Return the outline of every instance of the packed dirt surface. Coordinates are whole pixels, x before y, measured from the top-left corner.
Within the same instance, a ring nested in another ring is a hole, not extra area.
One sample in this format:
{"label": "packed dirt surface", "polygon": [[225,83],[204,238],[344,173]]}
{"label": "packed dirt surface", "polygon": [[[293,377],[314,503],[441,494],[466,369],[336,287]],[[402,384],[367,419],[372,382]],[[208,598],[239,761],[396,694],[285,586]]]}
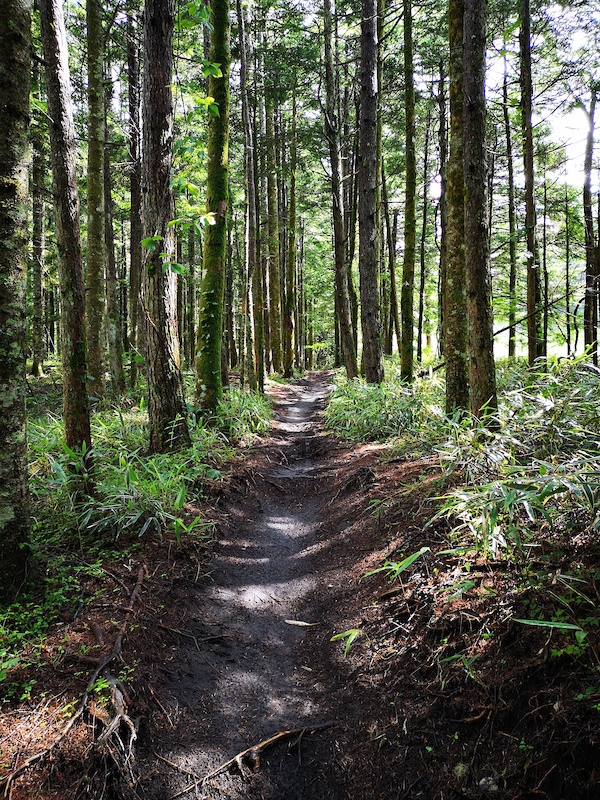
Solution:
{"label": "packed dirt surface", "polygon": [[[549,620],[557,609],[537,589],[550,575],[558,593],[562,574],[574,563],[599,563],[596,540],[564,541],[527,570],[452,549],[446,523],[428,524],[445,489],[437,460],[392,457],[383,445],[349,445],[324,432],[321,416],[330,390],[327,373],[313,373],[289,386],[271,385],[275,418],[272,428],[222,480],[207,482],[205,515],[214,521],[214,539],[205,543],[159,541],[144,553],[144,569],[131,563],[104,570],[114,584],[115,602],[91,604],[86,614],[74,615],[48,644],[48,666],[35,677],[47,693],[33,702],[27,726],[22,705],[4,714],[0,742],[9,770],[43,749],[61,727],[58,698],[81,696],[94,665],[114,652],[114,632],[124,631],[122,648],[110,669],[125,677],[127,718],[102,745],[109,720],[91,697],[81,721],[49,754],[10,781],[11,798],[116,798],[234,800],[441,800],[497,798],[504,800],[595,800],[600,797],[600,686],[597,630],[590,629],[584,643],[576,644],[571,632],[518,625],[514,620],[536,612]],[[396,563],[413,554],[414,562],[392,582],[380,568],[385,561]],[[599,592],[594,580],[576,590],[593,605]],[[60,643],[70,637],[70,651],[57,658]],[[94,643],[93,632],[104,631],[104,645]],[[84,670],[77,649],[90,654]],[[45,742],[32,726],[46,725]],[[562,589],[570,604],[578,599]],[[131,723],[138,737],[131,743]]]}
{"label": "packed dirt surface", "polygon": [[[177,601],[193,639],[168,660],[165,688],[180,713],[177,723],[152,745],[165,759],[198,776],[206,776],[240,752],[285,731],[296,730],[245,760],[256,768],[252,775],[246,762],[204,782],[198,791],[203,797],[310,798],[343,796],[342,783],[335,778],[339,729],[345,723],[330,695],[340,677],[332,656],[336,649],[329,642],[335,593],[335,563],[323,534],[320,506],[331,499],[332,470],[329,461],[331,447],[316,420],[327,396],[327,384],[312,378],[279,391],[272,436],[261,443],[243,469],[236,474],[223,501],[219,534],[209,581],[198,588],[194,599],[185,587]],[[150,797],[171,797],[193,781],[184,773],[150,760],[142,785]]]}

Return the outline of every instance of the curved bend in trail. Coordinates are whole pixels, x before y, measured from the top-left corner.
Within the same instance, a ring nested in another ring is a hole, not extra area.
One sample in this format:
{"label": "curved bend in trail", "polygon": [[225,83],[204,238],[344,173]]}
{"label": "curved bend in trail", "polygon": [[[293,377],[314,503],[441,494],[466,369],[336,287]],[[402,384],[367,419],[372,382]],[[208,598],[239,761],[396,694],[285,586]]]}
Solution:
{"label": "curved bend in trail", "polygon": [[[332,623],[326,619],[335,601],[329,596],[335,564],[329,563],[328,544],[319,511],[329,502],[328,487],[332,473],[329,457],[334,444],[323,434],[318,416],[326,402],[329,387],[322,376],[315,374],[277,391],[274,423],[270,438],[263,440],[252,461],[233,477],[209,579],[191,589],[182,626],[196,639],[197,647],[190,639],[165,660],[166,687],[178,712],[152,747],[163,760],[154,761],[142,782],[146,797],[259,798],[274,800],[304,800],[348,797],[342,786],[337,737],[343,721],[329,703],[333,686],[340,683],[339,668],[332,657]],[[302,733],[279,740],[254,759],[255,771],[233,767],[195,787],[193,776],[206,776],[239,753],[289,729],[307,729]]]}

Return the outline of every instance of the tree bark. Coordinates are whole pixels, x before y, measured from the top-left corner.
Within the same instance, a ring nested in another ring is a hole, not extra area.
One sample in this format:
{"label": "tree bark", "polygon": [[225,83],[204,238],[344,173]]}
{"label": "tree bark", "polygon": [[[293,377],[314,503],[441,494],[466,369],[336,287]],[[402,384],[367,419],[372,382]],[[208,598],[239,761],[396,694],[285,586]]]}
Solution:
{"label": "tree bark", "polygon": [[586,272],[586,290],[584,308],[584,342],[586,347],[590,348],[590,354],[594,364],[598,364],[598,282],[600,278],[595,239],[592,202],[591,179],[594,146],[595,110],[597,99],[596,91],[592,90],[589,112],[586,110],[589,125],[586,140],[584,163],[583,209],[584,213]]}
{"label": "tree bark", "polygon": [[105,136],[106,148],[103,165],[104,173],[104,226],[106,261],[106,321],[109,356],[109,365],[111,380],[111,390],[114,397],[121,397],[125,394],[126,388],[123,364],[123,340],[121,320],[121,313],[115,249],[113,212],[112,179],[110,157],[108,124],[105,119]]}
{"label": "tree bark", "polygon": [[416,160],[415,137],[415,103],[412,28],[412,0],[404,0],[404,68],[405,90],[405,196],[403,276],[401,292],[401,311],[402,329],[401,352],[401,375],[404,380],[412,381],[413,375],[414,341],[414,288],[416,237]]}
{"label": "tree bark", "polygon": [[284,377],[289,378],[293,376],[294,351],[293,343],[294,331],[294,313],[295,299],[294,294],[296,259],[296,179],[297,157],[296,128],[296,101],[294,93],[292,113],[292,123],[290,153],[290,175],[288,221],[288,239],[286,267],[284,316],[283,326],[284,330]]}
{"label": "tree bark", "polygon": [[185,360],[187,365],[193,367],[194,363],[196,331],[196,237],[193,225],[188,231],[187,244],[187,258],[188,266],[187,289],[187,303],[186,324],[184,333],[185,349]]}
{"label": "tree bark", "polygon": [[506,55],[504,61],[503,102],[503,112],[505,132],[507,161],[508,184],[509,250],[509,339],[508,354],[509,358],[514,358],[516,354],[516,306],[517,300],[516,296],[517,274],[517,238],[515,200],[515,189],[512,139],[510,123]]}
{"label": "tree bark", "polygon": [[279,239],[279,215],[277,193],[276,160],[273,99],[268,93],[266,99],[266,144],[267,189],[268,237],[269,265],[269,298],[271,350],[273,370],[278,373],[282,371],[281,317]]}
{"label": "tree bark", "polygon": [[87,378],[84,289],[81,251],[79,205],[76,181],[76,151],[72,109],[72,90],[69,72],[66,32],[61,0],[40,0],[41,35],[44,53],[49,116],[53,192],[56,222],[61,308],[61,345],[63,380],[63,409],[66,444],[74,451],[91,451],[91,439],[87,387]]}
{"label": "tree bark", "polygon": [[487,189],[485,136],[486,126],[485,79],[486,47],[486,0],[465,0],[464,27],[464,123],[463,139],[465,202],[465,259],[467,267],[467,305],[469,321],[469,376],[471,396],[471,413],[476,417],[495,412],[497,405],[493,343],[493,324],[491,302],[491,281],[489,265],[489,240],[487,228]]}
{"label": "tree bark", "polygon": [[144,312],[146,368],[150,441],[148,450],[154,454],[190,444],[181,374],[176,309],[176,276],[168,266],[174,255],[175,244],[173,230],[168,224],[173,217],[173,199],[171,187],[173,132],[172,78],[174,9],[173,0],[147,0],[144,17],[144,54],[145,58],[143,120],[144,143],[142,162],[143,232],[146,245],[143,261],[142,295]]}
{"label": "tree bark", "polygon": [[536,237],[536,216],[534,186],[534,153],[532,111],[532,93],[530,14],[530,0],[522,0],[521,9],[520,54],[521,109],[522,119],[526,217],[525,221],[527,248],[526,262],[527,286],[527,306],[528,360],[531,366],[537,359],[545,356],[541,326],[541,286]]}
{"label": "tree bark", "polygon": [[361,35],[361,78],[360,101],[360,140],[358,164],[358,182],[359,264],[362,336],[363,340],[363,366],[366,382],[378,384],[384,380],[379,291],[379,232],[377,208],[377,186],[379,171],[377,161],[377,146],[378,88],[377,79],[378,25],[377,0],[362,0]]}
{"label": "tree bark", "polygon": [[569,187],[565,182],[565,196],[564,201],[565,223],[565,306],[566,334],[567,356],[570,357],[572,353],[571,344],[571,338],[572,316],[570,300],[571,290],[570,282],[571,250],[570,210],[569,205]]}
{"label": "tree bark", "polygon": [[104,44],[102,22],[102,8],[99,2],[89,0],[86,4],[88,89],[88,121],[87,130],[88,150],[87,173],[87,237],[86,302],[86,315],[88,358],[88,390],[93,397],[101,398],[105,390],[104,328],[105,320],[105,273],[106,251],[105,243],[104,166],[104,149],[105,127],[103,69],[103,54]]}
{"label": "tree bark", "polygon": [[426,246],[428,222],[428,215],[429,159],[429,132],[431,121],[430,112],[428,108],[426,119],[426,127],[424,147],[423,174],[423,198],[422,221],[420,244],[420,265],[419,288],[418,325],[417,348],[417,360],[421,364],[423,351],[423,342],[424,326],[427,321],[425,317],[426,307],[425,289],[427,273],[426,254]]}
{"label": "tree bark", "polygon": [[466,411],[469,407],[469,374],[465,250],[464,174],[463,153],[463,42],[464,0],[449,0],[449,33],[450,55],[449,59],[450,99],[450,149],[447,170],[447,256],[445,290],[443,295],[444,351],[446,366],[446,413],[451,414],[457,409]]}
{"label": "tree bark", "polygon": [[[45,355],[44,338],[44,297],[43,293],[45,261],[45,215],[46,211],[44,195],[45,191],[45,184],[46,162],[44,146],[44,137],[41,125],[41,115],[35,115],[31,130],[31,139],[33,152],[31,181],[32,193],[32,246],[31,279],[33,307],[32,322],[32,358],[31,375],[37,377],[43,376],[43,364]],[[39,78],[37,68],[34,72],[34,79]]]}
{"label": "tree bark", "polygon": [[211,7],[211,21],[210,62],[220,64],[221,77],[209,77],[209,95],[213,97],[218,106],[219,115],[210,115],[208,123],[207,212],[214,214],[215,225],[207,225],[203,249],[203,277],[200,300],[200,310],[197,334],[196,367],[196,403],[208,413],[214,412],[222,395],[221,353],[222,345],[224,286],[227,252],[227,226],[229,195],[228,167],[229,122],[230,31],[229,12],[229,0],[213,0]]}
{"label": "tree bark", "polygon": [[29,533],[30,520],[27,475],[25,345],[25,298],[27,251],[27,149],[31,64],[31,40],[29,0],[6,0],[0,20],[0,107],[2,111],[2,125],[0,129],[0,309],[0,339],[2,350],[0,361],[0,604],[8,603],[14,600],[26,575],[27,552],[25,548]]}
{"label": "tree bark", "polygon": [[337,111],[339,100],[336,91],[334,67],[331,0],[324,0],[324,41],[326,101],[324,112],[325,132],[329,147],[331,172],[332,211],[333,221],[336,306],[339,323],[343,360],[348,380],[358,376],[358,372],[353,330],[348,281],[348,267],[346,263],[346,233],[344,221],[344,201],[342,183],[342,165],[340,133],[340,123]]}
{"label": "tree bark", "polygon": [[439,257],[439,272],[438,297],[439,319],[438,326],[440,355],[443,356],[445,352],[445,332],[444,299],[446,292],[447,266],[448,257],[447,252],[448,210],[447,194],[448,188],[448,153],[446,85],[445,64],[441,58],[439,72],[439,88],[438,92],[439,124],[438,138],[439,144],[439,164],[440,186],[439,212],[440,232]]}
{"label": "tree bark", "polygon": [[129,148],[130,170],[129,174],[130,192],[130,248],[129,305],[129,347],[130,367],[129,380],[132,388],[136,387],[139,354],[142,349],[139,322],[142,258],[141,177],[140,69],[138,43],[138,23],[137,0],[129,0],[127,15],[127,56],[128,66]]}
{"label": "tree bark", "polygon": [[392,216],[390,211],[385,170],[382,164],[382,194],[388,249],[389,293],[389,318],[388,335],[389,339],[386,345],[386,351],[390,356],[393,351],[393,337],[395,332],[398,352],[400,352],[401,332],[401,327],[399,314],[396,272],[396,252],[398,221],[398,211],[394,211]]}

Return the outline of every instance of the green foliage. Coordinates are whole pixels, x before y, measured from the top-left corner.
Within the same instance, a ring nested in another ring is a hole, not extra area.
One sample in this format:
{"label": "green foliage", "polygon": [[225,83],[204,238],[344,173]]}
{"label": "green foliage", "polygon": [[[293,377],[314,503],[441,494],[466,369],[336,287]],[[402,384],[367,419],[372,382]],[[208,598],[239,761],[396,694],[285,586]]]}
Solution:
{"label": "green foliage", "polygon": [[443,435],[443,385],[440,378],[416,379],[411,385],[400,381],[398,364],[390,360],[386,365],[387,381],[380,386],[368,384],[359,379],[348,381],[341,375],[336,376],[335,387],[325,413],[326,425],[340,437],[354,441],[382,441],[394,439],[394,450],[411,449],[412,453],[430,449]]}
{"label": "green foliage", "polygon": [[[183,536],[206,537],[211,525],[198,514],[207,482],[220,480],[222,465],[234,455],[228,439],[246,440],[268,428],[271,415],[269,400],[255,394],[232,389],[226,393],[215,420],[193,419],[190,428],[192,443],[190,448],[166,454],[147,455],[147,415],[143,400],[136,406],[127,401],[120,405],[100,405],[92,417],[93,453],[76,453],[65,446],[63,424],[58,416],[46,412],[30,418],[28,427],[30,478],[35,520],[31,545],[34,564],[39,565],[35,598],[24,596],[20,603],[5,609],[0,617],[0,682],[9,680],[10,671],[26,665],[21,654],[27,644],[29,654],[42,641],[46,631],[64,609],[80,601],[82,578],[101,575],[104,558],[129,558],[145,537],[172,535],[179,544]],[[86,470],[90,457],[93,463],[95,487],[93,496],[82,495],[72,477]],[[27,686],[11,685],[10,696],[26,693]]]}
{"label": "green foliage", "polygon": [[217,425],[230,437],[235,441],[246,440],[268,430],[272,416],[272,410],[269,398],[256,392],[252,392],[230,387],[224,394],[219,404],[217,414]]}
{"label": "green foliage", "polygon": [[501,550],[523,557],[530,548],[536,546],[538,537],[544,526],[567,533],[583,526],[597,530],[600,526],[600,483],[598,479],[597,461],[600,450],[600,370],[582,360],[550,363],[547,372],[529,374],[525,385],[505,393],[501,400],[498,430],[491,430],[458,421],[452,422],[452,437],[437,448],[447,474],[458,472],[467,485],[448,494],[437,517],[446,517],[459,523],[452,529],[455,537],[468,533],[476,548],[487,554],[495,555]]}
{"label": "green foliage", "polygon": [[332,636],[330,640],[331,642],[338,641],[345,641],[344,650],[344,655],[347,656],[352,645],[356,640],[364,635],[363,630],[354,628],[355,629],[350,629]]}
{"label": "green foliage", "polygon": [[414,564],[415,561],[421,557],[425,553],[431,549],[425,546],[418,551],[406,557],[398,562],[386,561],[383,566],[374,570],[367,572],[364,577],[367,577],[382,572],[387,572],[390,582],[397,579],[402,573]]}

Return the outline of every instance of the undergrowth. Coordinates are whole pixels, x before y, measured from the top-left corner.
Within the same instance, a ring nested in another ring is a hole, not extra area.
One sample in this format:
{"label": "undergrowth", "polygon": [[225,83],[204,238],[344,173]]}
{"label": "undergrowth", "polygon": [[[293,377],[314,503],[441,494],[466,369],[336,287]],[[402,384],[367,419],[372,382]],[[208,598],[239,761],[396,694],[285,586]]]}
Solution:
{"label": "undergrowth", "polygon": [[[30,484],[32,503],[31,567],[33,579],[15,604],[0,611],[0,683],[6,680],[10,670],[22,660],[25,647],[30,654],[40,647],[47,628],[66,607],[80,602],[83,581],[100,573],[105,563],[128,563],[150,538],[167,548],[173,540],[179,543],[184,535],[201,540],[210,535],[211,522],[202,515],[206,488],[221,478],[221,469],[234,456],[238,443],[245,443],[268,428],[271,414],[269,400],[233,387],[226,392],[215,419],[206,421],[190,413],[191,448],[165,454],[147,455],[148,421],[143,397],[135,395],[118,404],[106,399],[97,405],[92,417],[92,453],[75,453],[64,444],[64,425],[57,409],[57,386],[50,376],[32,385],[28,425]],[[94,493],[90,497],[82,494],[78,480],[90,455],[93,463]]]}
{"label": "undergrowth", "polygon": [[327,426],[339,436],[355,441],[388,441],[390,454],[436,455],[446,481],[455,487],[444,498],[436,519],[447,518],[452,526],[452,538],[486,555],[497,555],[500,551],[518,560],[541,548],[545,533],[566,535],[600,528],[600,370],[585,359],[550,361],[545,371],[530,371],[523,360],[498,362],[499,410],[494,419],[475,420],[467,415],[444,416],[443,376],[417,378],[411,385],[401,381],[396,364],[386,364],[387,382],[380,386],[338,378],[326,415]]}
{"label": "undergrowth", "polygon": [[386,362],[386,382],[380,385],[368,384],[358,378],[350,381],[338,374],[325,414],[326,425],[340,437],[352,441],[388,441],[396,451],[424,452],[431,449],[442,438],[445,421],[443,412],[444,380],[439,374],[407,384],[400,379],[399,365],[394,361]]}
{"label": "undergrowth", "polygon": [[[427,464],[438,463],[443,496],[436,498],[437,511],[425,526],[421,548],[413,536],[410,545],[390,554],[382,567],[366,574],[385,573],[390,581],[406,583],[403,598],[421,597],[430,617],[448,610],[448,619],[438,624],[447,632],[438,647],[438,668],[442,689],[448,680],[481,682],[492,662],[484,659],[485,647],[496,648],[494,658],[503,659],[503,637],[528,641],[530,656],[559,661],[578,676],[572,683],[584,687],[576,699],[599,711],[598,658],[600,568],[598,538],[600,523],[600,370],[584,358],[549,362],[545,370],[530,370],[524,361],[498,363],[499,408],[495,417],[477,421],[468,415],[445,417],[442,377],[416,379],[412,385],[402,384],[395,369],[386,368],[387,382],[380,387],[338,378],[326,417],[328,425],[339,435],[352,440],[386,441],[386,457],[428,455]],[[396,504],[407,502],[405,494],[373,499],[371,504],[385,526]],[[451,621],[457,610],[470,620],[472,639],[454,635]],[[497,609],[496,627],[485,627]]]}

